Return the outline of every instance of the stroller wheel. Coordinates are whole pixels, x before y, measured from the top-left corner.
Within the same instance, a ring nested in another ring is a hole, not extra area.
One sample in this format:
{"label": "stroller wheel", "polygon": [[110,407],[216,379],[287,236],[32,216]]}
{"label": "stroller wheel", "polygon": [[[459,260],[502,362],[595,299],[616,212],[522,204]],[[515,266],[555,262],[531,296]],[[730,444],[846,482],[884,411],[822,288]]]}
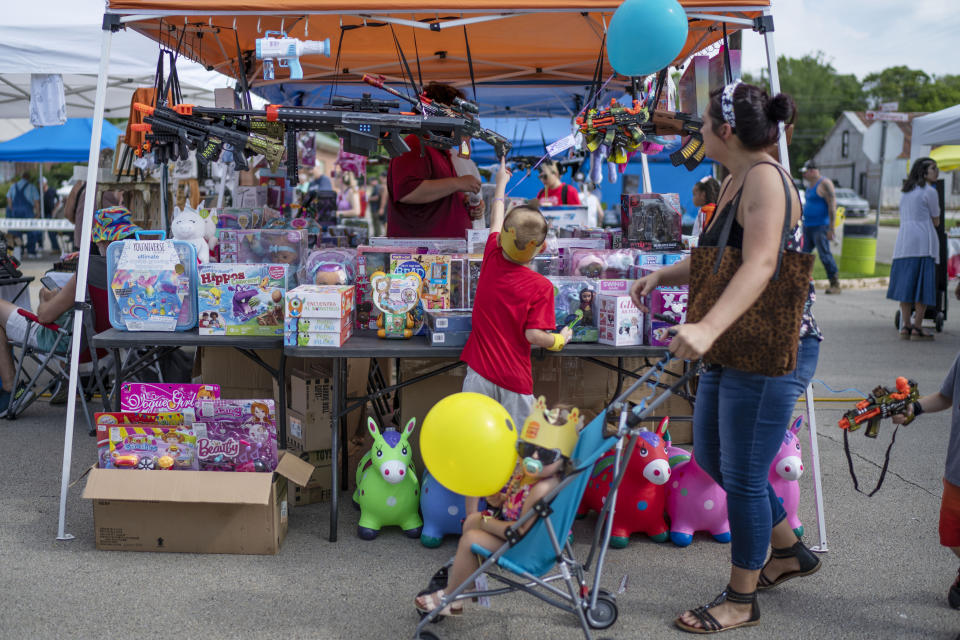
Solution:
{"label": "stroller wheel", "polygon": [[597,598],[596,605],[591,609],[585,610],[585,617],[589,626],[594,629],[605,629],[613,625],[616,621],[618,617],[618,609],[614,598],[606,593],[600,593]]}

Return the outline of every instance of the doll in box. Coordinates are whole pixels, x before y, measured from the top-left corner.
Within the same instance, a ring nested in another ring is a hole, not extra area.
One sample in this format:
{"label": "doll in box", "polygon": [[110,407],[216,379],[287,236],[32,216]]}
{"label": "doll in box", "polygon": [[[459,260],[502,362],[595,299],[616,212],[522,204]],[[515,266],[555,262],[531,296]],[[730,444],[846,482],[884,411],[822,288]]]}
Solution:
{"label": "doll in box", "polygon": [[299,277],[300,284],[335,285],[355,284],[357,277],[357,252],[352,249],[342,248],[344,249],[320,249],[312,251],[307,258],[301,271]]}
{"label": "doll in box", "polygon": [[554,285],[554,293],[555,313],[558,330],[576,321],[572,328],[574,333],[571,342],[596,342],[599,338],[599,332],[597,327],[595,303],[596,285],[592,280],[582,277],[552,277],[551,281]]}

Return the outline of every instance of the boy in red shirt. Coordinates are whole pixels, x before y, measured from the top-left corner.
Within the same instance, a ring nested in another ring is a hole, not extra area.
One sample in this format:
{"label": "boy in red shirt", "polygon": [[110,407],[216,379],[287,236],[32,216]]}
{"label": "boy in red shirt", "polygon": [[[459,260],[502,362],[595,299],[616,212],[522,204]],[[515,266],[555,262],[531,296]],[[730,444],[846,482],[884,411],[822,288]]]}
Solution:
{"label": "boy in red shirt", "polygon": [[510,414],[518,430],[527,418],[534,400],[531,358],[531,345],[559,352],[572,337],[572,330],[566,327],[559,333],[553,332],[556,326],[553,287],[551,282],[527,266],[542,251],[548,227],[547,221],[539,211],[523,206],[513,208],[504,220],[504,191],[510,175],[501,159],[490,220],[490,234],[486,244],[473,312],[472,331],[461,356],[468,366],[463,391],[481,393],[498,401]]}
{"label": "boy in red shirt", "polygon": [[539,192],[537,198],[542,204],[550,206],[565,205],[581,205],[578,191],[572,186],[561,181],[558,165],[551,160],[547,159],[539,166],[539,177],[544,186]]}

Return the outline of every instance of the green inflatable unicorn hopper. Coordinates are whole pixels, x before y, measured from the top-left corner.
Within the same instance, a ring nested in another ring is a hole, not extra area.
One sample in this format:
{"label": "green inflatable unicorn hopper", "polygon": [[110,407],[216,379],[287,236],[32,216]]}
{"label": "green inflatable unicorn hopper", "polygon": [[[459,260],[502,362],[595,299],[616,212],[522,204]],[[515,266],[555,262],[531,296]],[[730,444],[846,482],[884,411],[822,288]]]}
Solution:
{"label": "green inflatable unicorn hopper", "polygon": [[361,459],[358,465],[356,480],[357,488],[353,495],[353,501],[362,510],[357,533],[364,540],[374,540],[383,526],[398,525],[409,538],[419,538],[422,528],[422,522],[419,512],[419,483],[412,460],[412,450],[408,440],[415,427],[415,419],[410,419],[402,433],[389,429],[382,434],[373,418],[368,418],[368,429],[374,439],[373,446]]}

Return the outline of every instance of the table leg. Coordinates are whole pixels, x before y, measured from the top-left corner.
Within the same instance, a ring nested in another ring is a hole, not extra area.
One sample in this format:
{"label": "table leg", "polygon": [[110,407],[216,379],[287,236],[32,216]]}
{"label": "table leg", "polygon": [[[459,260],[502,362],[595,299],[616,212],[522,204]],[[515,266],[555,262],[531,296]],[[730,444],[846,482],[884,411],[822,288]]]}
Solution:
{"label": "table leg", "polygon": [[[346,411],[348,405],[347,392],[349,372],[349,366],[345,364],[340,368],[339,393],[341,404],[341,415],[339,420],[340,440],[341,472],[341,490],[347,490],[349,486],[349,465],[347,441],[347,423],[348,415]],[[338,453],[334,450],[331,454],[335,455]]]}
{"label": "table leg", "polygon": [[286,450],[287,446],[286,438],[287,416],[287,403],[285,385],[285,364],[286,356],[282,349],[277,371],[275,377],[278,387],[278,400],[279,406],[277,407],[278,421],[278,444],[281,451]]}
{"label": "table leg", "polygon": [[334,387],[331,400],[331,499],[329,542],[337,542],[337,530],[340,484],[338,451],[339,443],[339,414],[341,410],[341,403],[340,399],[342,390],[340,373],[343,366],[343,359],[334,357],[332,361],[332,378]]}
{"label": "table leg", "polygon": [[119,348],[112,349],[114,358],[115,376],[115,383],[111,395],[110,403],[113,411],[118,412],[120,411],[119,402],[119,390],[123,381],[122,376],[122,368],[121,357]]}

